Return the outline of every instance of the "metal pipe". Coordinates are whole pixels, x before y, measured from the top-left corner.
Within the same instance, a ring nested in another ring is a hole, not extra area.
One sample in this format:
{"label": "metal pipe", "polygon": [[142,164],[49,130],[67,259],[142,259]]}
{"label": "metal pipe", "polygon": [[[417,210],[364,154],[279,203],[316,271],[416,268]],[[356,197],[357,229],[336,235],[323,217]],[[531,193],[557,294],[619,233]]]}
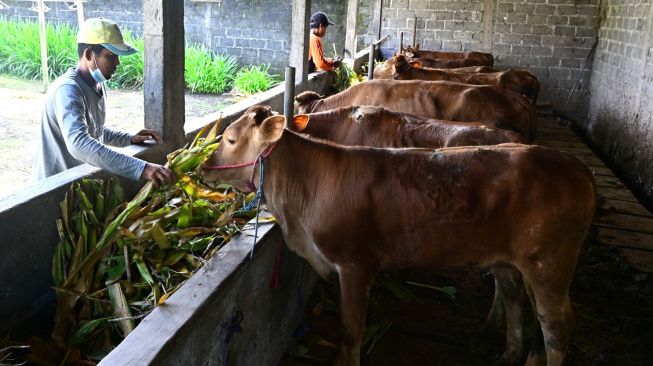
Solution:
{"label": "metal pipe", "polygon": [[288,128],[294,116],[294,103],[293,105],[295,94],[295,67],[287,66],[285,70],[285,81],[284,104],[284,115],[286,118],[286,128]]}
{"label": "metal pipe", "polygon": [[400,54],[403,53],[403,49],[404,33],[402,30],[400,33],[400,47],[399,52]]}
{"label": "metal pipe", "polygon": [[375,46],[372,42],[372,44],[370,44],[369,56],[368,65],[368,81],[373,80],[374,64],[374,58]]}

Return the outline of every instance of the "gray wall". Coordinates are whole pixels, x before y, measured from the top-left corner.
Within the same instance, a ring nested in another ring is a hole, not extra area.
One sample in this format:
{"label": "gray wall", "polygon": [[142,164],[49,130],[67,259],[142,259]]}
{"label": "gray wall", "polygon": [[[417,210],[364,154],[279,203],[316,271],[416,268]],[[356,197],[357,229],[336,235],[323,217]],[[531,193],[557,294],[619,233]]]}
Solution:
{"label": "gray wall", "polygon": [[[258,0],[244,1],[232,0],[210,1],[194,1],[186,0],[184,12],[186,42],[201,43],[218,53],[234,55],[241,66],[270,63],[273,71],[281,74],[289,61],[292,0]],[[143,27],[142,10],[142,1],[122,0],[103,1],[91,0],[84,3],[84,12],[86,17],[105,17],[114,20],[121,26],[141,35]],[[312,0],[312,12],[319,11],[325,12],[335,24],[329,28],[323,42],[326,56],[331,56],[334,42],[338,53],[342,52],[345,36],[347,2],[343,0]],[[10,8],[0,11],[0,15],[37,21],[38,13],[29,10],[32,2],[17,0],[4,0]],[[46,22],[64,22],[77,25],[76,11],[71,11],[66,3],[46,3],[50,10],[46,15]]]}
{"label": "gray wall", "polygon": [[[456,51],[485,50],[492,52],[495,57],[495,65],[500,68],[517,68],[526,69],[534,73],[542,84],[541,101],[550,100],[556,109],[562,110],[576,119],[585,119],[588,104],[587,85],[591,68],[591,63],[582,75],[577,89],[569,104],[564,108],[566,102],[596,39],[598,26],[598,0],[459,0],[455,1],[435,0],[384,0],[382,35],[389,34],[389,39],[382,44],[382,54],[386,57],[391,56],[399,47],[400,32],[404,31],[404,44],[412,44],[413,20],[417,16],[416,42],[423,49],[439,49]],[[364,24],[371,24],[372,0],[361,0],[360,15]],[[372,30],[360,24],[358,29],[366,34],[359,36],[359,47],[371,39]],[[484,34],[484,21],[488,27],[492,34]]]}
{"label": "gray wall", "polygon": [[596,53],[589,86],[591,97],[587,122],[584,127],[591,140],[604,152],[604,156],[610,160],[611,166],[617,169],[620,176],[625,177],[630,185],[635,188],[640,195],[646,197],[649,208],[653,208],[653,1],[649,0],[603,0],[602,11],[602,20],[599,36],[600,40]]}

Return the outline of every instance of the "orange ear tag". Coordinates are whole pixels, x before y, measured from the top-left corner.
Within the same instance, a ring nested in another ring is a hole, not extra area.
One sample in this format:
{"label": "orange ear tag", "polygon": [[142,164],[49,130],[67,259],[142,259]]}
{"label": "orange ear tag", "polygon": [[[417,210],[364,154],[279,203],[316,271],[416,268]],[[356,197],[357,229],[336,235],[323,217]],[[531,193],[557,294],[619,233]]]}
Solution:
{"label": "orange ear tag", "polygon": [[310,118],[308,115],[304,114],[300,114],[293,117],[293,123],[296,131],[303,131],[306,127],[308,124]]}

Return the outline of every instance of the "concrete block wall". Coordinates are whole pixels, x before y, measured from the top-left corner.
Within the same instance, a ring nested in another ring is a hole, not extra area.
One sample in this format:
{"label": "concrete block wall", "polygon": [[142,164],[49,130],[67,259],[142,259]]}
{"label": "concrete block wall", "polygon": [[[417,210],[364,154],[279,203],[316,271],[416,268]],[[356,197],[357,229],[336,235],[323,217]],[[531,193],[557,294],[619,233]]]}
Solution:
{"label": "concrete block wall", "polygon": [[[203,44],[217,53],[236,56],[240,66],[264,64],[269,63],[273,72],[282,74],[289,61],[292,0],[261,0],[243,1],[231,0],[209,1],[196,1],[186,0],[184,12],[186,42]],[[142,1],[119,0],[107,1],[90,0],[84,3],[84,12],[86,17],[105,17],[116,21],[120,26],[142,36],[143,24]],[[323,41],[326,56],[332,56],[334,43],[338,54],[342,52],[345,37],[347,2],[340,0],[313,0],[311,12],[324,11],[336,25],[330,27]],[[46,14],[46,22],[63,22],[77,26],[77,13],[64,2],[47,2],[47,7],[51,9]],[[8,9],[0,10],[0,16],[38,21],[38,13],[30,10],[31,2],[20,0],[7,0]]]}
{"label": "concrete block wall", "polygon": [[599,33],[599,42],[594,60],[589,88],[591,94],[588,117],[584,127],[588,136],[610,161],[611,165],[644,200],[649,209],[653,209],[653,0],[603,0],[601,12],[601,25]]}
{"label": "concrete block wall", "polygon": [[[389,39],[382,44],[381,51],[385,57],[391,56],[399,47],[400,32],[404,31],[404,44],[413,44],[413,17],[417,17],[416,42],[423,49],[437,49],[457,51],[484,50],[494,53],[496,66],[503,69],[512,68],[528,69],[536,75],[542,84],[541,101],[550,100],[554,107],[577,119],[585,119],[588,103],[587,88],[591,67],[590,63],[582,70],[596,38],[598,30],[598,0],[463,0],[455,1],[433,0],[384,0],[382,30],[382,35],[389,34]],[[372,0],[362,0],[359,13],[363,23],[371,26]],[[368,44],[373,30],[369,26],[366,34],[359,36],[359,43]],[[565,103],[578,79],[578,88],[565,109]],[[484,29],[490,30],[492,34],[484,34]]]}

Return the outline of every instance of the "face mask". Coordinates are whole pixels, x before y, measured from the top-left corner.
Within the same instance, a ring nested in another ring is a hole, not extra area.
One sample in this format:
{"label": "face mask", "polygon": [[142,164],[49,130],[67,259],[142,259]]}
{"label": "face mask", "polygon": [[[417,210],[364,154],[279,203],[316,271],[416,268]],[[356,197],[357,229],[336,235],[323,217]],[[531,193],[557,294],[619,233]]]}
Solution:
{"label": "face mask", "polygon": [[101,84],[107,81],[105,77],[99,69],[97,65],[97,61],[96,61],[94,52],[92,52],[93,58],[93,60],[95,64],[95,69],[91,71],[91,75],[96,82],[100,84]]}

